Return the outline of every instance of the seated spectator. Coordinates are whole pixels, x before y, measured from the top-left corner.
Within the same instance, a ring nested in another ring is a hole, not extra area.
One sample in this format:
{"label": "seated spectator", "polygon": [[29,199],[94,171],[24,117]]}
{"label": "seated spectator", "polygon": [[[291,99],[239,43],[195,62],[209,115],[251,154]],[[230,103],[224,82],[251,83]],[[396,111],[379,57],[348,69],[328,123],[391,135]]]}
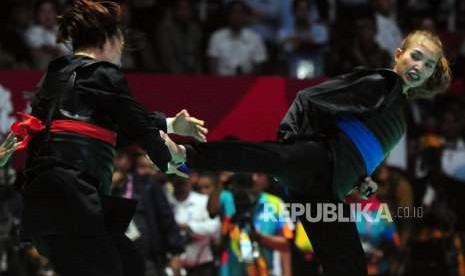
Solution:
{"label": "seated spectator", "polygon": [[193,8],[190,0],[176,0],[170,11],[165,17],[158,28],[157,35],[157,45],[160,63],[162,72],[182,74],[197,74],[202,72],[202,45],[203,41],[202,28],[196,21],[193,16]]}
{"label": "seated spectator", "polygon": [[355,31],[349,45],[345,44],[336,44],[331,51],[328,60],[327,69],[327,73],[329,76],[333,76],[349,72],[352,68],[359,66],[370,68],[390,67],[392,59],[391,54],[386,51],[379,46],[375,39],[376,29],[374,18],[370,15],[366,15],[355,20]]}
{"label": "seated spectator", "polygon": [[57,44],[56,41],[58,28],[57,19],[57,7],[52,0],[41,0],[36,3],[35,10],[35,16],[36,24],[29,28],[26,33],[26,40],[28,45],[32,50],[35,66],[42,69],[46,68],[50,61],[71,51],[62,44]]}
{"label": "seated spectator", "polygon": [[32,60],[30,51],[22,37],[19,35],[11,25],[0,26],[0,68],[4,69],[15,68],[29,68]]}
{"label": "seated spectator", "polygon": [[195,183],[195,186],[199,193],[204,194],[208,196],[210,196],[214,190],[219,184],[219,179],[217,174],[213,173],[208,173],[204,172],[199,175],[196,185]]}
{"label": "seated spectator", "polygon": [[[329,38],[327,26],[325,24],[310,21],[310,4],[308,0],[295,0],[293,4],[293,10],[294,20],[293,24],[280,30],[278,38],[279,42],[288,62],[288,67],[289,75],[293,77],[304,78],[310,78],[323,75],[324,71],[324,51]],[[305,71],[305,65],[309,68]]]}
{"label": "seated spectator", "polygon": [[129,152],[125,150],[119,150],[116,154],[114,158],[114,170],[120,172],[125,175],[132,173],[130,171],[133,165],[133,160]]}
{"label": "seated spectator", "polygon": [[123,22],[124,27],[125,25],[125,48],[122,57],[122,69],[125,71],[141,71],[145,72],[150,71],[155,71],[157,68],[153,46],[147,34],[138,29],[133,27],[132,20],[133,16],[131,6],[127,4],[123,3],[121,7]]}
{"label": "seated spectator", "polygon": [[6,55],[6,60],[0,58],[1,68],[30,68],[32,65],[32,57],[31,52],[25,40],[25,32],[28,28],[32,20],[30,14],[32,14],[28,5],[24,3],[17,3],[12,6],[9,14],[8,15],[8,21],[0,27],[0,51]]}
{"label": "seated spectator", "polygon": [[182,258],[182,265],[186,270],[188,276],[215,275],[214,257],[211,248],[212,243],[218,236],[220,229],[220,221],[216,218],[210,218],[208,214],[207,207],[208,196],[192,191],[192,185],[188,180],[176,176],[173,180],[174,191],[172,195],[170,194],[168,198],[173,208],[176,221],[180,229],[186,246],[186,251]]}
{"label": "seated spectator", "polygon": [[464,128],[465,123],[463,117],[451,111],[447,111],[440,117],[440,134],[444,141],[444,146],[441,155],[441,165],[443,173],[448,176],[459,181],[465,182],[465,151]]}
{"label": "seated spectator", "polygon": [[[308,16],[308,21],[311,23],[320,23],[324,22],[326,23],[335,19],[329,17],[334,17],[335,11],[335,3],[330,3],[325,0],[311,0],[307,2],[310,6]],[[294,23],[294,16],[293,7],[295,4],[295,0],[283,0],[283,8],[280,29],[291,27]]]}
{"label": "seated spectator", "polygon": [[376,24],[376,41],[380,47],[390,53],[394,53],[396,48],[401,44],[403,37],[402,33],[398,24],[393,16],[395,6],[393,0],[373,0],[374,5]]}
{"label": "seated spectator", "polygon": [[267,52],[263,41],[260,36],[249,29],[245,27],[247,17],[250,12],[249,6],[240,1],[230,1],[226,7],[226,13],[228,20],[227,26],[214,32],[210,39],[207,53],[209,61],[210,72],[220,75],[229,75],[256,74],[260,73],[261,66],[267,59]]}
{"label": "seated spectator", "polygon": [[206,33],[210,33],[214,30],[221,26],[223,22],[222,14],[223,4],[224,0],[204,0],[202,1],[194,1],[194,8],[196,16],[200,21]]}
{"label": "seated spectator", "polygon": [[118,1],[121,2],[125,2],[130,5],[133,15],[131,22],[133,27],[142,31],[145,33],[151,34],[151,31],[153,31],[153,26],[157,25],[162,17],[165,10],[165,6],[171,1],[165,0],[134,0],[130,1]]}
{"label": "seated spectator", "polygon": [[282,24],[282,14],[284,9],[288,8],[287,4],[288,0],[244,0],[242,1],[250,7],[250,23],[246,26],[261,36],[262,39],[268,44],[276,44],[277,33],[279,28]]}
{"label": "seated spectator", "polygon": [[[357,18],[362,13],[366,12],[370,7],[371,1],[369,0],[336,0],[336,14],[337,20],[339,20],[346,21],[347,19],[352,20],[350,19]],[[347,21],[348,24],[351,21]]]}
{"label": "seated spectator", "polygon": [[425,16],[420,19],[418,30],[419,29],[420,29],[433,33],[437,33],[436,22],[435,22],[433,17],[429,16]]}
{"label": "seated spectator", "polygon": [[11,8],[8,13],[8,17],[9,27],[13,29],[22,39],[25,39],[26,33],[29,28],[33,25],[34,18],[33,11],[33,4],[28,1],[14,1],[17,3],[11,3]]}
{"label": "seated spectator", "polygon": [[280,27],[284,25],[284,20],[286,20],[286,12],[290,13],[291,0],[244,0],[242,1],[250,7],[250,14],[247,26],[246,27],[258,34],[264,40],[268,55],[268,60],[262,65],[262,74],[272,74],[281,71],[278,63],[279,59],[278,34]]}

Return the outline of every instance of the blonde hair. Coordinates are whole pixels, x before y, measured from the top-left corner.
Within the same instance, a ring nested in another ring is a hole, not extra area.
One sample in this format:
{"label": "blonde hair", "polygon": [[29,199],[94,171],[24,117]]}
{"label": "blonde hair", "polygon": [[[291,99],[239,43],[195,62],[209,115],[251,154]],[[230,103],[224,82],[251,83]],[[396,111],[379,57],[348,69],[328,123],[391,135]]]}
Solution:
{"label": "blonde hair", "polygon": [[421,86],[409,89],[408,94],[408,98],[432,98],[437,94],[442,92],[446,90],[450,84],[452,76],[448,61],[444,54],[442,42],[438,36],[430,32],[421,30],[417,30],[409,34],[403,41],[400,47],[402,51],[406,50],[423,39],[427,39],[436,45],[440,50],[440,56],[436,65],[435,69],[433,73]]}

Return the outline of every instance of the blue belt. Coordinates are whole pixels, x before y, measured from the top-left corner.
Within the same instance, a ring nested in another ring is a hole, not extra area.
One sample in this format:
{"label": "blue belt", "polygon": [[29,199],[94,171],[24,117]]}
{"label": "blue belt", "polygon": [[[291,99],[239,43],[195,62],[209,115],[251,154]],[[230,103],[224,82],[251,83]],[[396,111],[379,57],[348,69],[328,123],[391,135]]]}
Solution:
{"label": "blue belt", "polygon": [[354,118],[343,118],[337,121],[337,125],[342,131],[345,134],[349,137],[358,150],[363,159],[367,175],[371,175],[378,165],[383,161],[384,157],[384,152],[380,142],[377,137],[373,134],[371,130],[367,128],[365,124],[359,120]]}

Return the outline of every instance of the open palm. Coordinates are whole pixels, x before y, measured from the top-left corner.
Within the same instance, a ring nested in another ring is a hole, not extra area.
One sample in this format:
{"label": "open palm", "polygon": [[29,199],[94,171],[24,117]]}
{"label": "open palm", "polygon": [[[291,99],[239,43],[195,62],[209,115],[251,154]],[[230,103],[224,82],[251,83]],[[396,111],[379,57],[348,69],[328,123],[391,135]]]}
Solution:
{"label": "open palm", "polygon": [[190,116],[187,110],[181,110],[175,117],[173,123],[173,130],[175,134],[192,137],[202,142],[206,142],[206,135],[208,131],[204,126],[204,121],[198,119]]}

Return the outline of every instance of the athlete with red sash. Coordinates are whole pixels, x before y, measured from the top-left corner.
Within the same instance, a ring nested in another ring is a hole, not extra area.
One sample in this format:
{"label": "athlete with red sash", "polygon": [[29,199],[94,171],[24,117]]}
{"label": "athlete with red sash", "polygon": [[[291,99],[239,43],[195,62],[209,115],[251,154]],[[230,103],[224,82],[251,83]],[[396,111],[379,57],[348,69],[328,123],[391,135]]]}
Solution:
{"label": "athlete with red sash", "polygon": [[135,201],[110,197],[115,147],[130,143],[138,144],[161,171],[181,174],[173,165],[180,161],[173,158],[160,135],[160,131],[193,137],[200,141],[205,141],[206,130],[202,121],[192,117],[185,109],[172,118],[166,118],[164,114],[149,112],[132,97],[126,80],[120,68],[124,40],[120,24],[121,14],[120,8],[115,2],[105,1],[75,0],[60,18],[58,40],[71,44],[74,51],[73,55],[65,56],[51,62],[35,96],[30,115],[21,114],[22,118],[12,126],[12,131],[21,141],[19,147],[26,147],[25,183],[22,191],[24,203],[21,234],[25,238],[31,240],[41,253],[50,259],[56,271],[63,276],[97,276],[144,275],[144,261],[130,241],[123,235],[133,213]]}

